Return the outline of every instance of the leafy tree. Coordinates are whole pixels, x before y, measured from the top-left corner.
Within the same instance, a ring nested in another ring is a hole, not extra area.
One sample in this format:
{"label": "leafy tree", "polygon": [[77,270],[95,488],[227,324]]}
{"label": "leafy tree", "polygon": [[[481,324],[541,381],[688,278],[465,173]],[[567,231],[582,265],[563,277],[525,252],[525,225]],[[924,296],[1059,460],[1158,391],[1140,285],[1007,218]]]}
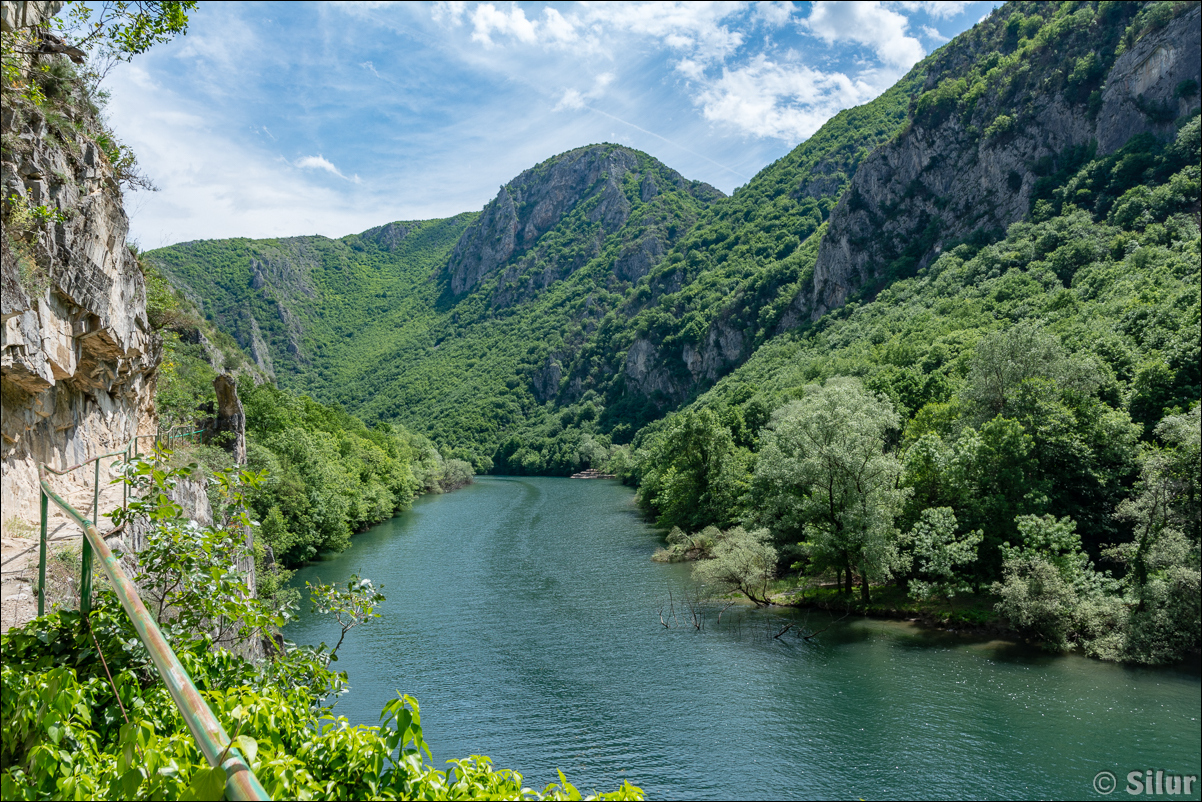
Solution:
{"label": "leafy tree", "polygon": [[1198,413],[1202,406],[1195,405],[1189,414],[1166,417],[1156,430],[1165,446],[1153,448],[1146,454],[1136,495],[1120,504],[1115,515],[1134,526],[1135,540],[1109,548],[1106,555],[1128,567],[1126,585],[1134,606],[1131,613],[1128,654],[1141,662],[1171,662],[1197,647],[1202,627],[1199,610],[1199,478],[1200,472],[1199,443],[1202,439]]}
{"label": "leafy tree", "polygon": [[852,566],[860,571],[862,599],[870,601],[869,581],[887,579],[898,564],[894,521],[909,490],[896,487],[901,468],[898,458],[885,452],[885,435],[900,424],[897,415],[886,398],[868,393],[856,379],[831,379],[823,386],[808,386],[804,397],[778,410],[763,438],[763,445],[755,467],[756,501],[751,518],[772,528],[784,540],[800,541],[815,567],[845,569],[850,591]]}
{"label": "leafy tree", "polygon": [[693,577],[704,585],[717,588],[724,593],[740,593],[758,606],[767,606],[770,602],[768,591],[768,584],[775,574],[777,559],[776,549],[771,545],[771,534],[765,529],[747,530],[740,526],[717,534],[712,538],[711,557],[698,562],[693,569]]}
{"label": "leafy tree", "polygon": [[69,2],[70,12],[58,19],[59,29],[65,33],[73,46],[82,49],[101,47],[105,53],[126,61],[156,44],[168,42],[176,36],[187,34],[188,13],[197,9],[197,0],[137,0],[130,2],[123,0],[107,0],[99,3]]}
{"label": "leafy tree", "polygon": [[135,576],[160,628],[174,641],[206,636],[221,646],[254,640],[285,625],[289,611],[255,595],[246,577],[236,566],[251,557],[251,522],[244,501],[245,492],[262,478],[245,471],[218,475],[212,480],[225,504],[218,506],[216,525],[201,525],[185,517],[181,506],[168,496],[179,480],[190,478],[197,466],[171,467],[165,462],[170,452],[159,451],[150,459],[136,459],[125,466],[124,478],[131,486],[131,499],[127,507],[113,512],[114,523],[129,525],[144,533],[144,543],[135,556]]}
{"label": "leafy tree", "polygon": [[654,454],[648,461],[655,467],[642,477],[638,499],[643,508],[657,515],[657,525],[666,528],[675,526],[694,531],[707,524],[725,525],[733,517],[738,497],[746,484],[748,452],[736,446],[729,431],[712,411],[702,410],[670,418],[667,425],[646,449]]}
{"label": "leafy tree", "polygon": [[983,420],[1007,413],[1017,391],[1024,382],[1036,378],[1049,379],[1060,384],[1088,382],[1088,377],[1079,376],[1067,359],[1059,340],[1032,323],[1025,322],[986,337],[976,347],[964,394]]}
{"label": "leafy tree", "polygon": [[[1052,649],[1065,648],[1091,630],[1099,629],[1097,623],[1083,619],[1083,612],[1114,619],[1113,595],[1116,585],[1108,576],[1097,573],[1087,554],[1082,550],[1080,537],[1076,532],[1076,522],[1067,517],[1024,515],[1016,520],[1022,541],[1021,546],[1003,546],[1004,571],[1003,580],[993,586],[1000,599],[996,607],[1016,628],[1033,636]],[[1110,595],[1112,604],[1090,607],[1087,602]]]}
{"label": "leafy tree", "polygon": [[911,548],[915,562],[914,569],[920,577],[909,580],[909,592],[912,597],[920,599],[942,596],[950,601],[956,594],[965,592],[970,588],[962,574],[964,567],[976,561],[978,546],[983,538],[981,529],[957,537],[955,514],[949,507],[924,509],[921,519],[906,533],[903,542]]}
{"label": "leafy tree", "polygon": [[329,652],[328,657],[330,661],[337,661],[337,652],[350,630],[374,618],[380,618],[379,613],[374,612],[375,607],[386,600],[382,593],[376,589],[370,579],[360,577],[353,573],[346,583],[346,591],[331,584],[313,584],[306,581],[306,588],[309,592],[314,613],[333,616],[341,630],[339,640]]}

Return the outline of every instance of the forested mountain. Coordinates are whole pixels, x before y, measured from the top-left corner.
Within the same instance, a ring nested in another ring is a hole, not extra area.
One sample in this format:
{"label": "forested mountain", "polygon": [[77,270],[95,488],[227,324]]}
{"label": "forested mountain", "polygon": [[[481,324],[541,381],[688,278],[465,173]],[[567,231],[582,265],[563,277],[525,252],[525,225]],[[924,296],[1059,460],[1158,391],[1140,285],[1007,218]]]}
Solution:
{"label": "forested mountain", "polygon": [[[343,406],[371,422],[403,422],[484,471],[565,474],[590,466],[607,468],[639,486],[640,503],[664,528],[759,527],[778,567],[859,580],[866,600],[870,584],[900,575],[928,589],[940,583],[917,543],[972,544],[971,566],[949,571],[978,589],[1005,578],[1012,621],[1030,612],[1031,583],[1063,586],[1059,621],[1023,624],[1050,642],[1078,641],[1099,654],[1157,661],[1197,643],[1199,316],[1199,5],[1195,3],[1009,3],[923,61],[879,99],[835,116],[816,134],[728,197],[621,145],[591,145],[552,158],[513,179],[482,212],[438,221],[397,223],[339,239],[190,242],[151,253],[161,270],[288,387]],[[820,472],[852,454],[863,459],[839,475],[856,490],[819,499]],[[1144,624],[1120,624],[1116,598],[1135,593]],[[1109,560],[1115,576],[1095,572],[1091,560]]]}
{"label": "forested mountain", "polygon": [[[792,153],[766,168],[731,198],[684,178],[645,154],[607,144],[556,156],[518,176],[481,212],[438,221],[395,223],[335,241],[320,237],[185,243],[151,253],[164,272],[265,367],[274,367],[282,385],[339,403],[370,420],[399,420],[456,447],[483,469],[509,436],[555,435],[565,408],[570,429],[583,415],[592,438],[573,437],[569,450],[600,453],[584,440],[625,442],[642,426],[710,386],[770,339],[915,272],[958,241],[990,242],[1093,154],[1108,155],[1139,132],[1167,139],[1198,98],[1180,90],[1197,71],[1188,58],[1150,59],[1169,41],[1187,45],[1198,11],[1187,7],[1053,4],[1007,6],[928,58],[878,100],[838,115]],[[557,454],[525,461],[529,470],[569,471],[582,461]]]}

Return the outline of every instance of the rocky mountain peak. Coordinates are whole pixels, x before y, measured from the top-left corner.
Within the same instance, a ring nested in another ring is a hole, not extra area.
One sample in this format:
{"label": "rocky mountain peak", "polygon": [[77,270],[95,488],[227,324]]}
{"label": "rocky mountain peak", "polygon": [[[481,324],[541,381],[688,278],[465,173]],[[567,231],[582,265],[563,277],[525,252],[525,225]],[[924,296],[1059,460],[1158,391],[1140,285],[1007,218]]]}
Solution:
{"label": "rocky mountain peak", "polygon": [[[708,184],[690,181],[646,154],[610,143],[583,147],[553,157],[523,172],[502,187],[460,239],[447,266],[453,293],[459,295],[473,288],[499,267],[529,250],[570,212],[582,203],[593,202],[587,213],[588,221],[599,224],[604,235],[612,234],[625,225],[631,214],[631,200],[647,202],[663,191],[660,185],[669,182],[697,199],[708,202],[724,195]],[[625,179],[632,172],[640,175],[631,199],[626,193]]]}

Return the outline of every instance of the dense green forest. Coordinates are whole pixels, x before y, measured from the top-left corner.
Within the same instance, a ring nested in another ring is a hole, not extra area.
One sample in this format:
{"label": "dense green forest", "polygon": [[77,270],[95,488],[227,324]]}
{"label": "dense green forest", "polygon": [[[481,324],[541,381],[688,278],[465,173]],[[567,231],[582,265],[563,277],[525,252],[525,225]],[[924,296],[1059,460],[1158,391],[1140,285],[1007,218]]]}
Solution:
{"label": "dense green forest", "polygon": [[[997,583],[1012,622],[1032,617],[1031,630],[1059,646],[1074,640],[1110,657],[1121,654],[1113,631],[1121,614],[1108,603],[1126,595],[1144,613],[1154,586],[1159,608],[1140,623],[1160,630],[1131,632],[1146,660],[1173,659],[1198,643],[1199,443],[1199,242],[1198,233],[1199,117],[1194,115],[1168,147],[1143,137],[1107,159],[1089,160],[997,243],[958,245],[915,278],[896,282],[869,303],[848,305],[803,330],[775,340],[688,408],[641,430],[626,466],[643,506],[661,526],[689,532],[742,525],[767,529],[780,561],[805,574],[859,576],[865,600],[871,583],[895,579],[930,583],[914,539],[937,518],[946,544],[973,537],[972,555],[945,580],[963,592]],[[1059,581],[1033,580],[1032,573],[1059,564]],[[1135,160],[1140,172],[1120,169]]]}
{"label": "dense green forest", "polygon": [[[924,599],[989,594],[1012,625],[1058,648],[1072,643],[1115,660],[1170,661],[1198,645],[1199,153],[1198,80],[1180,80],[1163,99],[1135,98],[1139,111],[1126,142],[1103,148],[1094,137],[1048,151],[1050,109],[1100,132],[1115,101],[1106,79],[1126,54],[1196,18],[1197,3],[1011,3],[924,60],[879,99],[840,114],[729,198],[679,176],[649,156],[614,145],[591,146],[549,159],[513,180],[482,213],[419,223],[395,223],[335,241],[319,237],[186,243],[150,253],[146,258],[288,390],[345,408],[378,429],[420,431],[481,472],[565,475],[589,466],[617,474],[638,487],[639,504],[672,536],[670,554],[712,557],[703,573],[713,583],[724,558],[763,578],[830,579],[868,605],[874,585],[890,583]],[[1012,165],[980,193],[940,194],[918,178],[897,194],[881,193],[888,158],[933,135],[945,150],[927,172],[989,156]],[[595,171],[550,223],[540,222],[541,184],[589,163]],[[848,288],[833,307],[819,301],[824,272],[838,268]],[[867,268],[844,268],[831,251],[835,229]],[[1025,162],[1008,154],[1017,144],[1044,154]],[[299,517],[282,526],[317,532]],[[334,545],[325,535],[308,535],[305,543]],[[506,241],[500,256],[478,245]],[[360,499],[347,509],[384,509]]]}

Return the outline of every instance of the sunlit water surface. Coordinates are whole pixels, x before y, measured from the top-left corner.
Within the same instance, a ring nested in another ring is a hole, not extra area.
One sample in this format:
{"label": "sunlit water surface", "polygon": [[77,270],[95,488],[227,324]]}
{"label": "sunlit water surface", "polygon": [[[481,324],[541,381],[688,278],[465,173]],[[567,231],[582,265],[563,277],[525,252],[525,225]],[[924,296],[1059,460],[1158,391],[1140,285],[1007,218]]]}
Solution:
{"label": "sunlit water surface", "polygon": [[[451,495],[419,499],[412,510],[353,539],[352,548],[333,559],[298,571],[295,580],[341,581],[354,572],[385,586],[383,617],[350,632],[336,666],[348,672],[352,689],[336,707],[354,723],[378,723],[379,709],[399,690],[417,697],[436,762],[477,753],[520,771],[535,788],[555,780],[558,767],[579,787],[610,790],[627,778],[655,798],[1100,798],[1092,784],[1096,773],[1109,770],[1120,779],[1113,796],[1127,798],[1126,773],[1139,768],[1198,775],[1201,746],[1199,666],[1157,670],[1117,666],[1079,657],[1052,657],[1011,645],[922,632],[904,623],[848,618],[810,642],[771,637],[789,612],[743,610],[702,632],[661,626],[657,611],[672,592],[679,601],[689,567],[651,562],[658,536],[638,516],[630,490],[612,481],[487,477]],[[286,634],[299,642],[337,641],[334,624],[302,614]]]}

